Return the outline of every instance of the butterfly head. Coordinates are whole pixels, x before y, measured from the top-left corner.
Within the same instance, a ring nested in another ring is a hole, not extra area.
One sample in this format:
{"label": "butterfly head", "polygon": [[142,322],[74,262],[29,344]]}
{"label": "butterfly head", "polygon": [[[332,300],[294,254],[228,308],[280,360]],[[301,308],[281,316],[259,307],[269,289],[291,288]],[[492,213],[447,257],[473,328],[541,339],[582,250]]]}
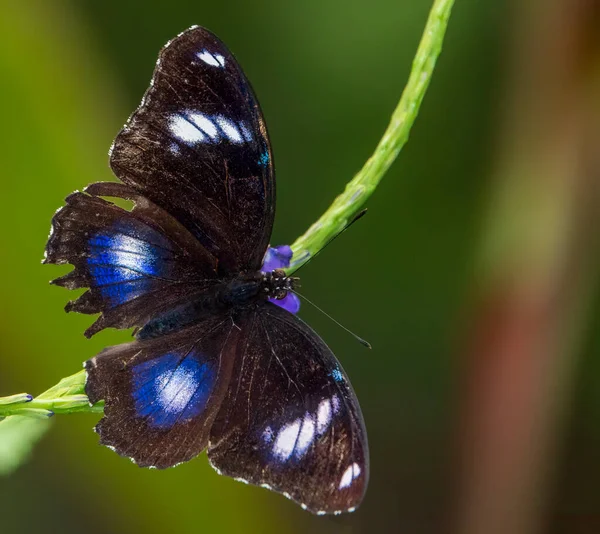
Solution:
{"label": "butterfly head", "polygon": [[292,291],[300,286],[298,277],[288,277],[283,269],[274,269],[273,271],[262,273],[262,286],[264,294],[268,297],[280,300],[284,299],[288,294],[288,292]]}

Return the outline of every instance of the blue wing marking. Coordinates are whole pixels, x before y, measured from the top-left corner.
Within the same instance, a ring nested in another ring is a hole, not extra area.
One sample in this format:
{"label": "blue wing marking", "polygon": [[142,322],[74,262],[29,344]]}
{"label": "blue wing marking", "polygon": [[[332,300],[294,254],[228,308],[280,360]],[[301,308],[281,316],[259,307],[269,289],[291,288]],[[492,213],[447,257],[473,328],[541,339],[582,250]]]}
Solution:
{"label": "blue wing marking", "polygon": [[170,246],[158,232],[147,230],[141,237],[135,228],[120,227],[110,227],[90,237],[88,243],[89,248],[87,262],[92,287],[97,287],[112,307],[117,306],[138,297],[144,293],[152,290],[156,279],[165,280],[172,279],[174,254]]}
{"label": "blue wing marking", "polygon": [[138,364],[133,369],[133,396],[136,415],[146,419],[149,425],[161,429],[168,429],[179,423],[185,422],[201,414],[205,408],[215,383],[216,375],[213,367],[208,363],[198,360],[202,355],[198,353],[190,352],[183,358],[177,354],[170,353],[155,359]]}

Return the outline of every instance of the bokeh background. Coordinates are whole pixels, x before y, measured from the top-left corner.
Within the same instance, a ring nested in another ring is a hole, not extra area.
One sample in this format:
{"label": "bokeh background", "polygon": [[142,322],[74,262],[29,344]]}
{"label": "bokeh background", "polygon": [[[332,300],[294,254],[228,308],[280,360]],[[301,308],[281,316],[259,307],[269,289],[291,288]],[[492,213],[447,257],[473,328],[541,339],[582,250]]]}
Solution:
{"label": "bokeh background", "polygon": [[[408,144],[368,204],[369,214],[302,271],[304,292],[337,319],[373,343],[369,352],[314,310],[304,307],[301,313],[328,342],[348,372],[361,403],[369,434],[372,467],[370,487],[362,507],[351,516],[315,518],[280,496],[217,476],[202,457],[164,473],[140,469],[97,444],[94,415],[59,416],[23,466],[0,480],[0,531],[7,534],[213,532],[254,533],[424,533],[509,534],[600,533],[600,304],[598,289],[600,145],[600,20],[597,2],[580,0],[485,1],[457,0],[440,61]],[[95,180],[111,180],[106,149],[146,89],[159,48],[192,23],[209,27],[229,45],[250,78],[266,115],[277,165],[278,199],[274,244],[290,243],[318,217],[372,152],[402,91],[431,4],[429,0],[206,2],[199,0],[143,1],[3,0],[0,18],[0,149],[1,211],[0,396],[25,391],[36,394],[80,369],[81,363],[105,346],[128,340],[127,332],[103,332],[90,341],[81,335],[91,319],[62,312],[70,293],[47,282],[66,270],[40,264],[51,218],[67,194]]]}

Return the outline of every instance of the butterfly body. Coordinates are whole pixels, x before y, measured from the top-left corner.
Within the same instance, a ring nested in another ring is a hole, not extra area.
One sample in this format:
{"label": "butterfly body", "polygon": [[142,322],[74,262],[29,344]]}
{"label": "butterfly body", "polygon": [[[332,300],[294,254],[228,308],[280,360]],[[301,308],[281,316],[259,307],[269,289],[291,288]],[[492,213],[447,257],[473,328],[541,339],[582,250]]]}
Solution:
{"label": "butterfly body", "polygon": [[[143,467],[167,468],[188,461],[206,449],[210,463],[220,473],[277,491],[316,514],[352,511],[363,499],[368,480],[369,460],[365,426],[356,396],[339,362],[317,334],[284,305],[299,282],[266,259],[275,210],[275,180],[272,155],[265,123],[254,93],[236,60],[220,40],[203,28],[194,27],[177,36],[161,51],[151,84],[140,105],[114,141],[109,164],[120,181],[96,183],[67,197],[65,206],[55,214],[46,249],[45,263],[72,264],[75,269],[52,282],[69,289],[88,288],[79,298],[67,304],[66,310],[100,315],[84,334],[89,337],[105,328],[135,328],[135,341],[107,348],[86,362],[86,392],[91,403],[105,400],[104,416],[96,427],[102,443]],[[110,199],[128,200],[134,207],[128,211]],[[289,265],[292,250],[284,246],[284,264]]]}
{"label": "butterfly body", "polygon": [[217,283],[181,305],[149,321],[135,334],[138,339],[146,339],[167,334],[199,321],[208,316],[225,312],[237,308],[243,308],[255,306],[271,298],[282,299],[298,285],[298,277],[288,277],[283,270],[276,270],[272,272],[258,272],[250,274],[241,274],[229,280]]}

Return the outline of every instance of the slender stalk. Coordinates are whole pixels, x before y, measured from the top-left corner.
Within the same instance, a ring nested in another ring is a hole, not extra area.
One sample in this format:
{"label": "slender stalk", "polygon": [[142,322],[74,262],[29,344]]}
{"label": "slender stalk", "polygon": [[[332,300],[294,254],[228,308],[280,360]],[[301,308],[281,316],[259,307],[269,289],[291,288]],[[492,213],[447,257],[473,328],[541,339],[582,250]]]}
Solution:
{"label": "slender stalk", "polygon": [[35,398],[29,394],[19,394],[0,398],[0,418],[15,415],[26,416],[38,418],[47,418],[57,413],[74,413],[81,412],[102,413],[103,409],[101,402],[91,407],[84,392],[85,380],[85,372],[83,370],[73,375],[64,378],[57,384]]}
{"label": "slender stalk", "polygon": [[26,393],[0,398],[0,476],[10,474],[26,460],[35,444],[51,426],[49,418],[56,413],[103,413],[103,401],[91,407],[84,392],[85,380],[85,370],[75,374],[65,378],[36,398]]}
{"label": "slender stalk", "polygon": [[[419,47],[414,58],[409,79],[389,124],[373,154],[358,173],[348,184],[344,192],[338,196],[324,214],[292,246],[295,259],[288,272],[295,271],[323,246],[331,237],[335,236],[358,211],[375,189],[408,139],[410,130],[416,118],[440,52],[454,0],[434,0]],[[29,393],[0,398],[0,419],[13,415],[47,418],[56,413],[102,413],[102,403],[90,407],[84,392],[85,372],[81,371],[63,380],[34,399]]]}

